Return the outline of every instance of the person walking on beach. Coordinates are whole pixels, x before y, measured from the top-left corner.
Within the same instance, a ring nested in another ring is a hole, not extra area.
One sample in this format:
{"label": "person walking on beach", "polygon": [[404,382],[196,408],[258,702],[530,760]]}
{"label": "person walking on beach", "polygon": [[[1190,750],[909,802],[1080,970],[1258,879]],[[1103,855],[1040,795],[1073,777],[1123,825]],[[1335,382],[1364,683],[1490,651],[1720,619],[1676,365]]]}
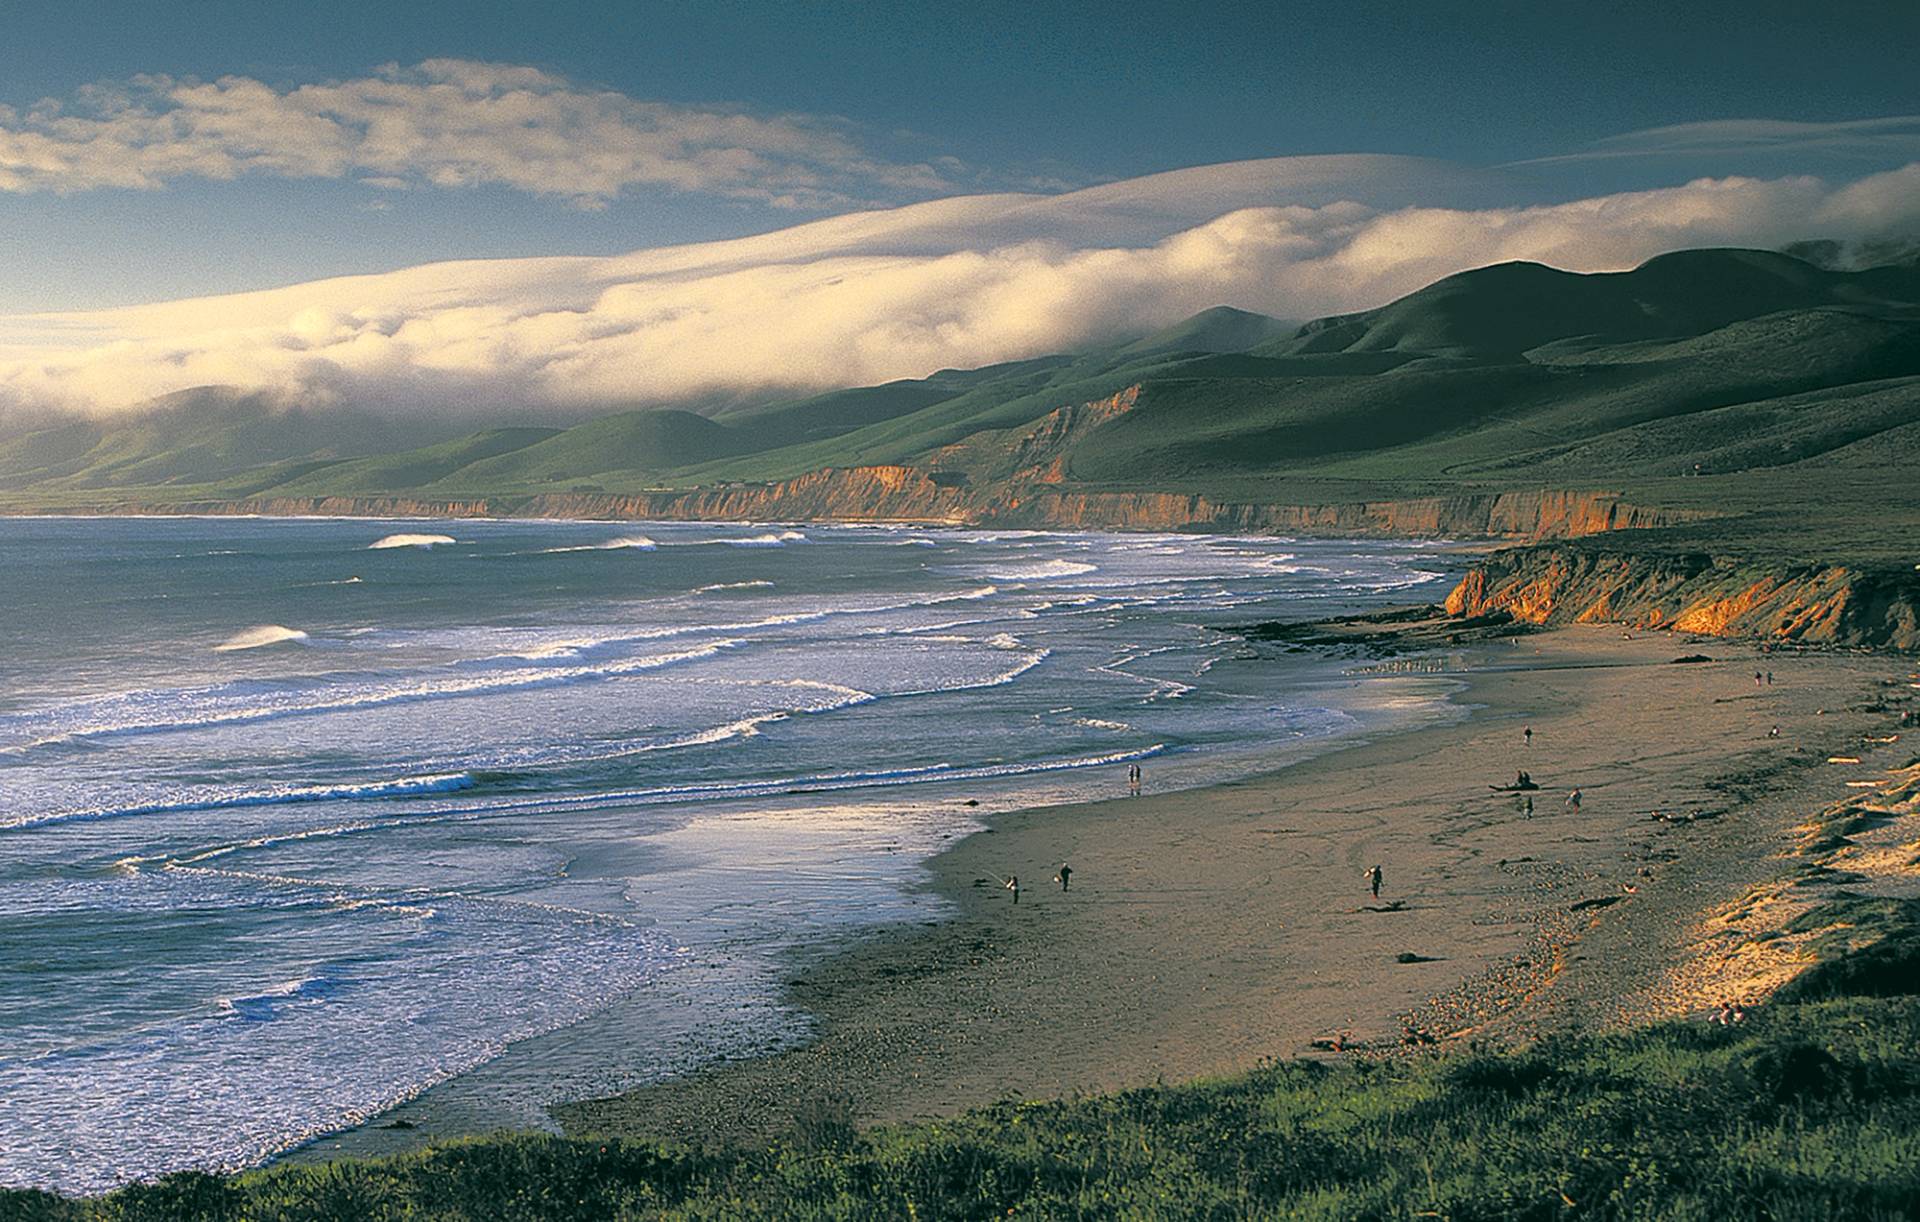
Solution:
{"label": "person walking on beach", "polygon": [[1129,790],[1132,795],[1137,796],[1141,793],[1143,779],[1143,771],[1139,763],[1134,763],[1129,766],[1128,775]]}
{"label": "person walking on beach", "polygon": [[1070,878],[1072,871],[1070,865],[1063,863],[1055,877],[1056,881],[1060,884],[1062,891],[1066,892],[1069,888]]}
{"label": "person walking on beach", "polygon": [[1533,735],[1530,725],[1523,729],[1523,741],[1525,745],[1530,746]]}
{"label": "person walking on beach", "polygon": [[1757,687],[1762,686],[1764,681],[1763,672],[1757,671],[1754,674],[1754,679]]}
{"label": "person walking on beach", "polygon": [[1564,804],[1570,811],[1577,812],[1581,808],[1582,795],[1581,790],[1576,787],[1568,794]]}
{"label": "person walking on beach", "polygon": [[1523,811],[1525,817],[1531,819],[1534,814],[1534,803],[1532,798],[1529,794],[1524,800]]}
{"label": "person walking on beach", "polygon": [[1009,876],[1002,885],[1012,893],[1012,903],[1017,906],[1020,893],[1019,881],[1017,876]]}
{"label": "person walking on beach", "polygon": [[1382,867],[1378,863],[1367,870],[1363,877],[1370,887],[1373,898],[1377,900],[1380,895],[1383,879]]}

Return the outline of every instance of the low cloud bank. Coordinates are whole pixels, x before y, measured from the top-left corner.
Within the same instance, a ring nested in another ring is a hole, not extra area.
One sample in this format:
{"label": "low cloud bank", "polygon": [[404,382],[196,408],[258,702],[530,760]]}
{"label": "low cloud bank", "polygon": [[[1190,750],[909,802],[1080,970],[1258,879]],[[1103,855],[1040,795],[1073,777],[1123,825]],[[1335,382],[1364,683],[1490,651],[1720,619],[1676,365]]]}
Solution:
{"label": "low cloud bank", "polygon": [[1301,318],[1373,307],[1455,271],[1507,260],[1535,260],[1575,271],[1622,270],[1671,249],[1723,245],[1775,248],[1809,237],[1856,244],[1889,243],[1920,231],[1920,163],[1838,186],[1814,177],[1704,179],[1666,188],[1517,208],[1405,203],[1482,192],[1497,178],[1416,158],[1288,158],[1183,171],[1056,196],[966,196],[834,218],[752,238],[597,258],[553,258],[441,264],[268,291],[83,314],[0,318],[0,406],[110,412],[183,387],[218,384],[271,389],[309,401],[499,418],[768,387],[807,389],[864,384],[1031,356],[1156,327],[1217,303]]}

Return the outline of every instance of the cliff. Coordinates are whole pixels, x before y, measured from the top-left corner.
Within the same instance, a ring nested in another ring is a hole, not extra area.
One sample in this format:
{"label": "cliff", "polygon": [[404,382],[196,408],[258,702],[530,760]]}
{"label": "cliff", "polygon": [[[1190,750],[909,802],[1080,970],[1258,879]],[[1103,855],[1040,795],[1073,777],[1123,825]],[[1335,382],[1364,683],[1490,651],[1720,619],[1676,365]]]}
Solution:
{"label": "cliff", "polygon": [[1706,514],[1626,503],[1615,493],[1585,490],[1467,491],[1441,496],[1311,503],[1230,501],[1200,493],[1111,489],[1078,483],[1070,470],[1075,448],[1104,426],[1143,407],[1147,391],[1137,383],[1102,399],[1064,405],[1024,425],[984,431],[928,452],[911,464],[828,467],[778,482],[716,484],[630,493],[566,492],[438,498],[417,495],[259,496],[231,501],[116,503],[91,507],[91,512],[367,516],[529,516],[597,519],[911,521],[959,525],[1306,533],[1347,536],[1473,537],[1525,540],[1572,538],[1614,530],[1680,524]]}
{"label": "cliff", "polygon": [[685,520],[908,521],[951,525],[1309,533],[1333,536],[1464,537],[1528,540],[1572,538],[1614,530],[1676,524],[1700,515],[1633,505],[1608,492],[1564,491],[1502,492],[1317,504],[1282,504],[1223,501],[1193,493],[1096,490],[1039,480],[1000,482],[979,486],[916,467],[889,465],[820,470],[786,481],[762,484],[727,484],[626,494],[570,493],[440,499],[401,496],[277,497],[201,502],[118,502],[62,511],[113,514],[255,514],[284,516],[457,517],[515,516],[623,520]]}
{"label": "cliff", "polygon": [[1448,613],[1462,617],[1504,612],[1523,622],[1544,625],[1608,622],[1641,628],[1814,644],[1920,650],[1920,571],[1744,560],[1706,555],[1631,554],[1563,546],[1517,548],[1488,556],[1465,576],[1445,602]]}

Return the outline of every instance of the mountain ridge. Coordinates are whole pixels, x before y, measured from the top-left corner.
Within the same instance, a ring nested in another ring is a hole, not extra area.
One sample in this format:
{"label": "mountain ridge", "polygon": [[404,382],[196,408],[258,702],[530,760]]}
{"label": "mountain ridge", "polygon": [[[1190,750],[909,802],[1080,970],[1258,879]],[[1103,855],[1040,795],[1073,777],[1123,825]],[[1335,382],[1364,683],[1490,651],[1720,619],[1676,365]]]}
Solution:
{"label": "mountain ridge", "polygon": [[[1696,250],[1664,255],[1627,272],[1580,274],[1527,263],[1498,264],[1450,276],[1377,309],[1297,325],[1220,306],[1125,344],[786,400],[719,403],[708,416],[661,407],[613,414],[566,429],[496,428],[366,457],[330,434],[302,452],[270,452],[258,425],[232,424],[236,445],[196,433],[145,453],[96,424],[64,425],[0,441],[0,510],[339,503],[383,496],[388,504],[621,507],[678,516],[677,505],[785,516],[876,516],[850,499],[857,483],[886,505],[925,483],[909,517],[1007,522],[1025,513],[1083,525],[1302,529],[1315,520],[1337,530],[1364,504],[1492,503],[1503,497],[1562,495],[1631,507],[1593,520],[1696,539],[1704,521],[1733,548],[1779,548],[1781,523],[1818,524],[1806,543],[1876,557],[1905,553],[1904,524],[1920,524],[1920,498],[1906,474],[1920,457],[1920,267],[1909,263],[1845,272],[1766,250]],[[1448,533],[1475,520],[1474,515],[1372,514],[1383,531]],[[254,406],[299,446],[301,412]],[[1541,530],[1482,528],[1505,538]]]}

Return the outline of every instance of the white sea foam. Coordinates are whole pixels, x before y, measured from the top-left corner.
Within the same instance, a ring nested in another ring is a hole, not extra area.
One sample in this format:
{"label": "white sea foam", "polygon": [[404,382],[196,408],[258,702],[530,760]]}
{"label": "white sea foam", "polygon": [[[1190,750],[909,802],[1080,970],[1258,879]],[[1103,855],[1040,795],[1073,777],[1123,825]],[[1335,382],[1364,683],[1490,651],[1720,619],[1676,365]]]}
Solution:
{"label": "white sea foam", "polygon": [[745,538],[732,538],[714,541],[737,547],[780,547],[792,542],[805,541],[807,537],[803,532],[787,530],[777,533],[766,533]]}
{"label": "white sea foam", "polygon": [[623,536],[592,544],[554,547],[541,550],[540,554],[554,554],[603,551],[634,550],[653,551],[659,546],[654,540],[645,536]]}
{"label": "white sea foam", "polygon": [[408,533],[403,532],[388,535],[369,545],[369,550],[381,550],[410,547],[427,548],[443,544],[452,544],[457,541],[452,537],[442,534]]}
{"label": "white sea foam", "polygon": [[70,811],[45,812],[0,821],[0,830],[31,828],[64,823],[87,822],[118,818],[312,802],[378,799],[449,793],[470,788],[476,783],[470,773],[457,773],[398,778],[384,781],[301,786],[281,786],[258,790],[218,791],[179,801]]}
{"label": "white sea foam", "polygon": [[980,575],[998,581],[1038,581],[1079,576],[1096,572],[1099,568],[1095,564],[1077,561],[1052,559],[1031,563],[1006,564],[984,567],[976,570]]}
{"label": "white sea foam", "polygon": [[184,1168],[236,1171],[336,1129],[360,1123],[436,1083],[493,1059],[514,1043],[573,1024],[667,971],[686,956],[657,934],[620,920],[458,894],[392,895],[213,871],[178,870],[115,884],[151,890],[177,910],[302,913],[301,919],[342,943],[379,948],[287,978],[239,978],[197,1010],[144,1024],[125,1038],[91,1039],[46,1055],[0,1058],[0,1184],[86,1193]]}
{"label": "white sea foam", "polygon": [[304,644],[310,640],[307,632],[278,625],[261,625],[238,633],[214,648],[216,652],[231,652],[248,650],[280,644]]}
{"label": "white sea foam", "polygon": [[747,581],[711,584],[698,587],[692,591],[696,594],[738,590],[766,588],[773,588],[775,583],[768,580],[751,580]]}
{"label": "white sea foam", "polygon": [[[743,642],[724,638],[668,653],[627,658],[598,665],[531,667],[344,681],[323,686],[278,686],[262,690],[258,684],[238,683],[215,688],[168,692],[139,692],[87,702],[58,711],[38,737],[10,751],[49,746],[79,739],[173,732],[367,709],[382,706],[489,695],[576,683],[611,680],[711,657]],[[43,719],[30,716],[20,719],[31,725]]]}

